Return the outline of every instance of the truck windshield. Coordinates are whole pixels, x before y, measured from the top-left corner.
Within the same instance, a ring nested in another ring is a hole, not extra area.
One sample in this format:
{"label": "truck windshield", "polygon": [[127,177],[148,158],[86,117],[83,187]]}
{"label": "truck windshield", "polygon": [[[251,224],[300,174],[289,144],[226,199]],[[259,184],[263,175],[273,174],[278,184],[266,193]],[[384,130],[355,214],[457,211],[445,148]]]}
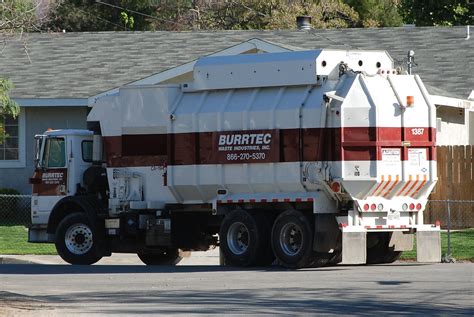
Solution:
{"label": "truck windshield", "polygon": [[34,158],[34,163],[36,168],[40,168],[43,166],[42,157],[42,148],[44,141],[45,136],[43,135],[36,135],[35,138]]}

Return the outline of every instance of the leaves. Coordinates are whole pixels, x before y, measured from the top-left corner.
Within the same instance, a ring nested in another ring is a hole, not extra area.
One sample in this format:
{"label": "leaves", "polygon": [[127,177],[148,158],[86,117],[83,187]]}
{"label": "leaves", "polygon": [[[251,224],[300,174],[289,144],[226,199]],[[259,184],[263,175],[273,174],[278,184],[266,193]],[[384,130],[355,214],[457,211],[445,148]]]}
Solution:
{"label": "leaves", "polygon": [[0,78],[0,112],[4,114],[8,114],[13,116],[14,117],[18,116],[19,112],[19,107],[17,103],[13,100],[10,98],[9,93],[10,91],[13,87],[13,85],[9,79]]}
{"label": "leaves", "polygon": [[406,23],[411,23],[420,26],[444,26],[465,25],[474,24],[474,2],[467,0],[441,0],[437,1],[427,0],[401,0],[400,7],[400,11]]}
{"label": "leaves", "polygon": [[358,13],[348,5],[338,0],[319,0],[321,1],[307,2],[294,2],[287,5],[281,5],[285,1],[280,1],[280,7],[274,11],[267,27],[269,29],[296,29],[296,16],[307,15],[312,17],[312,28],[339,28],[352,27],[356,25],[358,21]]}
{"label": "leaves", "polygon": [[403,21],[401,16],[398,11],[399,0],[346,0],[345,2],[352,7],[359,13],[360,19],[359,26],[368,27],[393,27],[402,25]]}
{"label": "leaves", "polygon": [[[13,86],[10,80],[6,79],[0,78],[0,116],[2,117],[6,115],[14,116],[12,117],[16,118],[19,114],[20,110],[19,105],[15,101],[10,98],[9,93]],[[0,121],[0,140],[3,142],[5,134],[5,130],[3,126],[3,121],[4,123],[3,117]]]}
{"label": "leaves", "polygon": [[133,29],[134,24],[134,20],[133,16],[129,16],[126,12],[122,11],[120,14],[120,17],[123,24],[128,28]]}
{"label": "leaves", "polygon": [[45,19],[41,5],[42,1],[26,0],[2,0],[0,3],[0,33],[18,33],[39,31]]}

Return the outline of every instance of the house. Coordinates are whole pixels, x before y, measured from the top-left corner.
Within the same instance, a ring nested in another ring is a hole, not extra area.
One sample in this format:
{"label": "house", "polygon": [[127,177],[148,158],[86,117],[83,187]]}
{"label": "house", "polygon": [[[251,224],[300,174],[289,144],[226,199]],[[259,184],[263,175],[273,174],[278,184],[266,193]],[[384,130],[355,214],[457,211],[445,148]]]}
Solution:
{"label": "house", "polygon": [[33,139],[35,134],[41,133],[49,128],[85,128],[87,112],[98,97],[115,92],[118,87],[128,84],[180,83],[188,81],[191,77],[194,61],[202,55],[226,55],[323,48],[344,49],[368,49],[387,50],[398,66],[406,66],[407,51],[415,50],[415,66],[413,71],[419,74],[427,86],[433,102],[438,108],[438,144],[474,144],[474,92],[474,39],[466,39],[466,30],[462,27],[404,27],[400,28],[314,30],[294,31],[228,31],[206,32],[123,32],[27,34],[22,37],[2,37],[4,45],[0,53],[0,75],[10,78],[16,86],[10,94],[22,106],[19,118],[6,118],[9,137],[0,146],[0,188],[15,188],[24,193],[31,192],[27,181],[33,171]]}

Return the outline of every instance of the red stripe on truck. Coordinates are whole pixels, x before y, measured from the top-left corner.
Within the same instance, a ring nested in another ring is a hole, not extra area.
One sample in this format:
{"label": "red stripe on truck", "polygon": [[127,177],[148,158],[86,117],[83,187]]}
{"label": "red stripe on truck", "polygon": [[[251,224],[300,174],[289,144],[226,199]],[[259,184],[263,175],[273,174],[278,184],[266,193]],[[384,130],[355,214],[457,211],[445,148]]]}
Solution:
{"label": "red stripe on truck", "polygon": [[346,127],[344,128],[325,128],[285,129],[207,132],[199,132],[168,134],[138,135],[104,136],[104,147],[109,167],[184,165],[219,164],[296,162],[301,161],[358,161],[381,160],[381,152],[383,147],[402,148],[402,160],[408,160],[407,147],[427,148],[427,160],[435,160],[435,128],[405,128],[404,133],[410,145],[402,145],[402,129],[389,127]]}

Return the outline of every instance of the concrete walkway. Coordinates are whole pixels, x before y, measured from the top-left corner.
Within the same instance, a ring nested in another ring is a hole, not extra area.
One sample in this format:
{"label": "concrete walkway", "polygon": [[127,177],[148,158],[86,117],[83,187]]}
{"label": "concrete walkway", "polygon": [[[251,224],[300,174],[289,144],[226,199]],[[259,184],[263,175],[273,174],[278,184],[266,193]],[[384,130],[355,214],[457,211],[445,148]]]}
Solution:
{"label": "concrete walkway", "polygon": [[[67,264],[57,255],[0,255],[0,264],[34,264],[57,265],[62,265]],[[189,256],[183,258],[178,265],[219,265],[219,251],[217,247],[216,249],[204,252],[191,252]],[[144,265],[139,259],[136,254],[122,254],[116,253],[109,257],[104,257],[94,265]]]}

